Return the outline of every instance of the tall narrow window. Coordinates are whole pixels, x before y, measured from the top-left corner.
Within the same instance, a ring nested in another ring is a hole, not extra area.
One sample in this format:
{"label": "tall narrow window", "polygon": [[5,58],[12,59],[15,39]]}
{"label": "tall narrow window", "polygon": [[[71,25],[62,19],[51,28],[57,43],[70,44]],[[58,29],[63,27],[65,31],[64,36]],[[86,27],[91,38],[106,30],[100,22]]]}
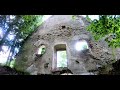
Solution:
{"label": "tall narrow window", "polygon": [[67,57],[66,50],[60,50],[62,51],[57,51],[57,67],[67,67]]}
{"label": "tall narrow window", "polygon": [[67,67],[67,61],[68,63],[67,58],[66,45],[67,44],[59,44],[55,46],[54,49],[54,54],[53,58],[54,56],[53,65],[53,69],[54,69],[58,70],[62,68]]}

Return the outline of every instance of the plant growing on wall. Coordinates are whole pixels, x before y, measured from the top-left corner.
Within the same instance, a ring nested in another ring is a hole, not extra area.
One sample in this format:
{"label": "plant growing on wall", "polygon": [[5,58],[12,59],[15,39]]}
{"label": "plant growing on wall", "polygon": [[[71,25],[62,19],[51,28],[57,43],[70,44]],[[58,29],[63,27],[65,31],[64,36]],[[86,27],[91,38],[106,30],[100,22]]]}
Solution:
{"label": "plant growing on wall", "polygon": [[75,20],[76,19],[76,15],[72,15],[72,20]]}
{"label": "plant growing on wall", "polygon": [[115,52],[115,48],[120,47],[120,15],[99,15],[99,20],[95,19],[94,20],[90,20],[91,23],[90,24],[87,28],[87,30],[91,32],[95,40],[97,41],[104,38],[105,40],[108,44],[108,46],[112,48],[113,60],[116,61]]}

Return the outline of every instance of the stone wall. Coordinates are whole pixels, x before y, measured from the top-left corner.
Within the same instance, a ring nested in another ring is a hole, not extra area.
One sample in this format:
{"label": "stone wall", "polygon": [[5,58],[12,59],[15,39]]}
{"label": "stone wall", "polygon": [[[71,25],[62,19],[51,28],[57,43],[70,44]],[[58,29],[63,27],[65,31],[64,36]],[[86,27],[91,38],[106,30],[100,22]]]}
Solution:
{"label": "stone wall", "polygon": [[[68,63],[68,69],[72,71],[73,74],[78,75],[94,74],[98,74],[97,69],[103,65],[105,65],[108,61],[112,60],[111,48],[110,50],[107,46],[107,45],[104,40],[100,40],[99,42],[95,42],[92,37],[90,33],[87,31],[86,30],[86,26],[90,24],[81,16],[75,19],[72,19],[72,15],[53,15],[53,16],[49,18],[46,22],[44,22],[42,26],[39,27],[39,28],[26,42],[16,58],[16,68],[19,69],[24,70],[29,72],[33,75],[42,74],[51,74],[53,70],[54,60],[54,46],[60,44],[66,44],[67,55]],[[89,51],[86,52],[88,53],[81,53],[77,51],[76,51],[74,46],[75,44],[79,39],[83,39],[87,41],[89,46]],[[37,60],[35,60],[36,54],[35,56],[36,51],[42,43],[43,44],[46,46],[46,53],[41,57],[37,58]],[[117,55],[120,55],[118,49]],[[47,68],[46,66],[47,64]]]}

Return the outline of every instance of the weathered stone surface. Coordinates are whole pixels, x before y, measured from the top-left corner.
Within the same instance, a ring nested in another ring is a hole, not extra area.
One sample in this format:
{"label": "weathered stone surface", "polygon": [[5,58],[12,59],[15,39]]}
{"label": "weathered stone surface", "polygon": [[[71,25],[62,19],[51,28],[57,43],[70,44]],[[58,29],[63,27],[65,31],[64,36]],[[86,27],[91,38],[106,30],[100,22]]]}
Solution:
{"label": "weathered stone surface", "polygon": [[38,71],[38,67],[37,69],[35,65],[30,65],[32,66],[28,67],[26,71],[30,73],[32,75],[37,75]]}
{"label": "weathered stone surface", "polygon": [[0,75],[29,75],[29,73],[16,70],[17,69],[6,66],[0,66]]}
{"label": "weathered stone surface", "polygon": [[[54,47],[55,45],[62,44],[66,44],[67,55],[68,63],[68,69],[70,69],[74,75],[90,75],[97,74],[96,70],[104,65],[108,64],[106,63],[112,60],[112,56],[111,49],[107,47],[107,43],[103,40],[101,40],[97,42],[94,41],[90,32],[86,31],[86,26],[89,25],[89,22],[85,21],[87,20],[81,16],[79,16],[74,20],[72,19],[72,15],[53,15],[53,16],[49,18],[46,22],[44,22],[42,26],[40,26],[38,30],[30,37],[24,45],[23,48],[16,58],[17,58],[16,63],[17,68],[29,71],[32,75],[37,75],[37,73],[44,74],[51,74],[53,70],[53,67],[55,67]],[[75,50],[75,43],[80,40],[78,39],[83,39],[87,41],[89,46],[89,50],[85,52],[79,52]],[[37,50],[41,44],[44,44],[46,47],[46,52],[43,56],[39,58],[35,61],[35,54]],[[116,53],[116,58],[119,59],[120,51],[120,50],[117,50]]]}

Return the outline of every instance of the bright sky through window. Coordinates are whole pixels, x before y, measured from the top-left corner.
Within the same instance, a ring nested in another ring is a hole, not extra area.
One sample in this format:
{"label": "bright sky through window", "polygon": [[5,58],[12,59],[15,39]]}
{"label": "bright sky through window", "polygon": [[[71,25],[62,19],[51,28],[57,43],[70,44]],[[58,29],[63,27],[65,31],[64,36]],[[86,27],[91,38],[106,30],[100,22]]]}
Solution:
{"label": "bright sky through window", "polygon": [[57,67],[67,67],[67,59],[66,50],[62,51],[57,51]]}
{"label": "bright sky through window", "polygon": [[[91,17],[91,20],[97,19],[98,20],[99,19],[99,15],[88,15],[90,19]],[[80,16],[86,17],[86,15],[82,15]]]}
{"label": "bright sky through window", "polygon": [[75,49],[78,51],[81,51],[87,49],[88,49],[88,45],[86,41],[84,40],[80,40],[82,41],[78,41],[75,45]]}

